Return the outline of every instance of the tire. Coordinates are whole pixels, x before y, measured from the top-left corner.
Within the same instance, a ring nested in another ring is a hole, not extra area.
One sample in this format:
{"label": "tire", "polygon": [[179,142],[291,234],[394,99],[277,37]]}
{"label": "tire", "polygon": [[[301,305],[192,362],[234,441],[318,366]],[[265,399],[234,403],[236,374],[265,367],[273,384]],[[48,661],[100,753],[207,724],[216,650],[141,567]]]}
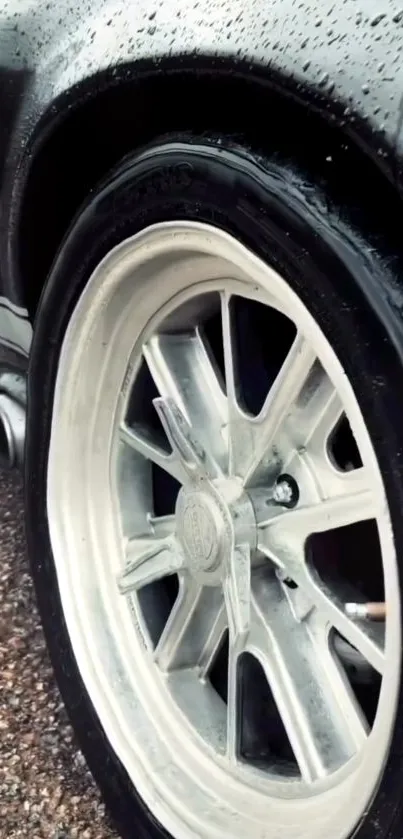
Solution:
{"label": "tire", "polygon": [[[403,389],[397,385],[402,379],[403,325],[392,300],[400,284],[397,274],[398,256],[389,252],[386,241],[374,243],[364,230],[351,225],[345,215],[310,175],[293,165],[261,156],[226,140],[170,137],[125,160],[90,197],[78,215],[59,252],[44,289],[37,316],[29,368],[25,494],[28,547],[41,617],[58,684],[81,748],[122,836],[152,839],[170,835],[177,839],[197,835],[196,831],[167,817],[156,794],[144,803],[95,709],[82,666],[77,663],[74,631],[63,601],[64,576],[56,571],[52,516],[47,495],[50,444],[55,413],[55,389],[61,369],[61,355],[70,323],[96,267],[119,244],[153,225],[180,220],[206,224],[224,231],[280,274],[309,311],[339,360],[362,413],[383,482],[392,528],[396,562],[390,570],[396,606],[387,616],[392,663],[389,691],[391,713],[390,742],[366,803],[350,825],[340,820],[340,828],[324,823],[321,834],[343,839],[354,834],[361,839],[398,839],[403,829],[401,801],[403,707],[400,682],[401,560],[403,553],[403,482],[402,437]],[[280,835],[268,808],[266,829],[258,834],[265,839]],[[303,834],[297,824],[283,828],[287,839],[298,839]],[[227,828],[217,820],[217,831],[224,836]],[[79,348],[84,364],[88,343]],[[314,836],[314,824],[304,828]],[[226,835],[236,836],[231,827]]]}

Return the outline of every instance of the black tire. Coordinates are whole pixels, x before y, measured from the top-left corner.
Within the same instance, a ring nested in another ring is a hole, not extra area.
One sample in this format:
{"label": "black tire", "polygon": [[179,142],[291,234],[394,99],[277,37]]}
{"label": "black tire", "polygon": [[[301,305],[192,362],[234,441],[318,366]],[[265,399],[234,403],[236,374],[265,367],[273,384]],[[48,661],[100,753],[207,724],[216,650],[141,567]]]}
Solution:
{"label": "black tire", "polygon": [[[403,388],[396,385],[402,381],[403,324],[391,301],[393,293],[400,292],[398,256],[390,253],[385,240],[374,245],[356,225],[352,226],[329,194],[324,195],[312,177],[290,165],[266,159],[225,141],[169,138],[128,159],[100,186],[81,210],[60,250],[43,293],[36,321],[29,372],[26,471],[26,508],[28,545],[41,616],[57,680],[81,748],[123,837],[157,839],[167,835],[140,799],[105,736],[78,671],[63,616],[51,548],[46,511],[47,462],[55,382],[61,345],[72,311],[93,270],[107,252],[126,237],[155,222],[185,218],[207,222],[228,231],[271,264],[289,281],[318,321],[340,359],[354,387],[376,451],[386,486],[398,557],[403,557],[403,471],[402,444]],[[389,757],[378,791],[356,834],[361,839],[399,839],[403,829],[401,794],[403,743],[403,704],[401,695]]]}

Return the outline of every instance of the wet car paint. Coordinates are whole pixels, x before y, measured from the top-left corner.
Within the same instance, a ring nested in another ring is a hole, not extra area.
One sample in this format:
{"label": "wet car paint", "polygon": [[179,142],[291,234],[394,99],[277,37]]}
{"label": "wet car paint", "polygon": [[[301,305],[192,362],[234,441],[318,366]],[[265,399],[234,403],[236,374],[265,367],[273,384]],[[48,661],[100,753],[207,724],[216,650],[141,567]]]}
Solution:
{"label": "wet car paint", "polygon": [[[152,70],[164,68],[168,74],[184,64],[215,68],[221,63],[226,73],[242,67],[242,71],[258,75],[336,122],[377,161],[385,176],[400,187],[403,146],[403,6],[389,0],[299,2],[295,0],[232,0],[228,2],[185,0],[151,2],[147,0],[99,0],[51,3],[46,0],[0,0],[0,295],[24,307],[24,279],[18,271],[20,241],[17,230],[27,177],[38,149],[64,115],[84,99],[96,95],[101,84],[117,85],[132,76],[140,79]],[[0,336],[6,316],[4,306],[0,315]]]}

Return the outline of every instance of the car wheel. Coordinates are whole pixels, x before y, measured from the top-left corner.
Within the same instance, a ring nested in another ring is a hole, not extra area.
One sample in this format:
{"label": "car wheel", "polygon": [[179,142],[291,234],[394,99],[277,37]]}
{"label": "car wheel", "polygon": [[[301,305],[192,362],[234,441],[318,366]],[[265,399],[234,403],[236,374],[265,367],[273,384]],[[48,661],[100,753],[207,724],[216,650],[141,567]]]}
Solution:
{"label": "car wheel", "polygon": [[26,470],[26,506],[28,543],[40,611],[58,682],[82,750],[124,837],[132,837],[301,839],[401,836],[402,719],[400,574],[403,551],[402,414],[402,326],[391,300],[397,289],[393,254],[364,235],[314,179],[295,164],[275,161],[221,139],[168,138],[126,160],[88,199],[63,243],[45,287],[36,321],[29,374]]}

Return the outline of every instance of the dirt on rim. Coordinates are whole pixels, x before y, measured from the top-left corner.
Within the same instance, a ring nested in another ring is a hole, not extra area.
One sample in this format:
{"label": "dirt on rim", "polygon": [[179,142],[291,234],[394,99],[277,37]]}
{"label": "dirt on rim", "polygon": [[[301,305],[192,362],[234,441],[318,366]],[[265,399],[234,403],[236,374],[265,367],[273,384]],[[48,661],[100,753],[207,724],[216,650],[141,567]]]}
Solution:
{"label": "dirt on rim", "polygon": [[22,483],[18,475],[0,473],[0,839],[114,839],[118,837],[108,821],[98,792],[81,753],[78,749],[54,680],[37,611],[26,555],[23,520]]}

